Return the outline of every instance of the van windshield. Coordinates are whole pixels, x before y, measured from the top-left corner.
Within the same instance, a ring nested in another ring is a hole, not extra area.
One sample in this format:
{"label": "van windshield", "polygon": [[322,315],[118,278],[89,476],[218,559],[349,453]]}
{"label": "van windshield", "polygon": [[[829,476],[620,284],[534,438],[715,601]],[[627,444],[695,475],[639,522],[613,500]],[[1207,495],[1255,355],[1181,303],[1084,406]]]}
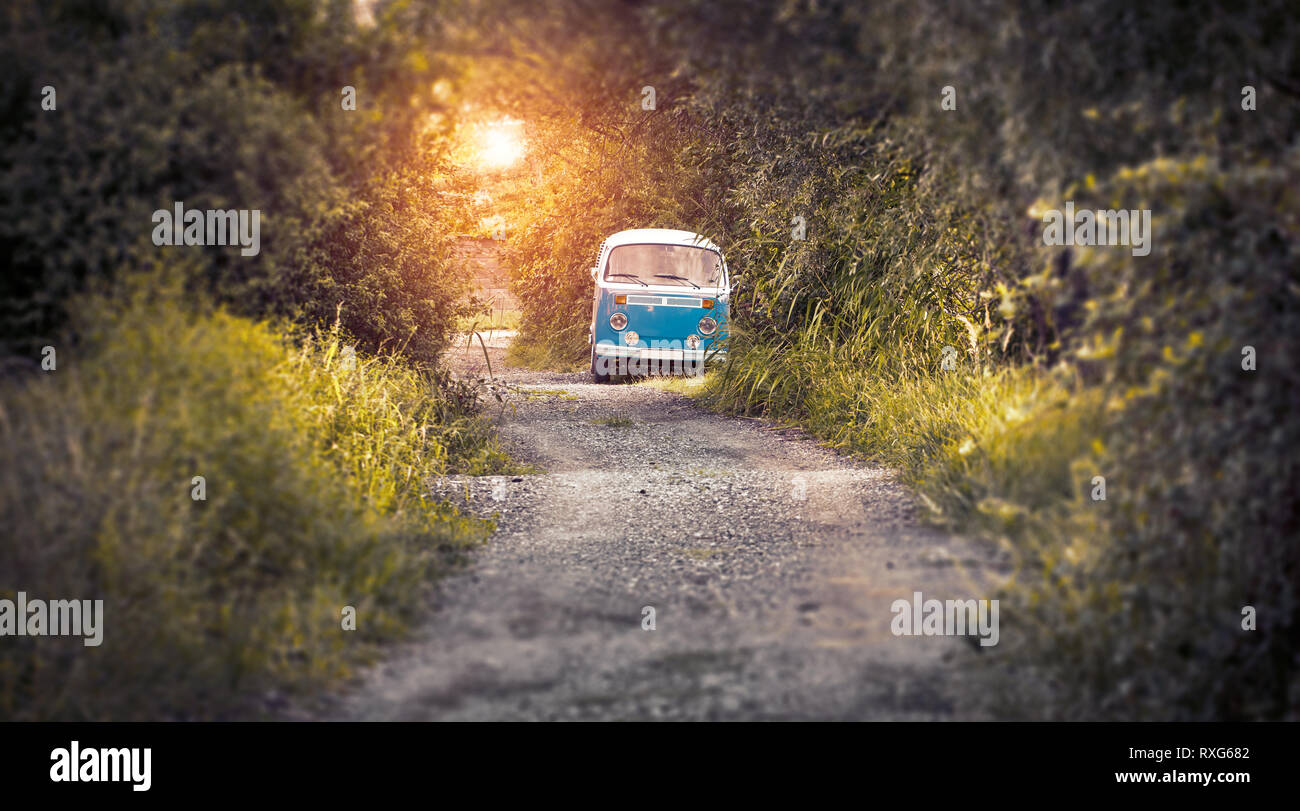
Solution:
{"label": "van windshield", "polygon": [[718,252],[703,247],[658,244],[621,245],[611,250],[604,279],[617,282],[630,282],[635,279],[647,284],[680,286],[688,288],[718,287],[722,272],[722,258]]}

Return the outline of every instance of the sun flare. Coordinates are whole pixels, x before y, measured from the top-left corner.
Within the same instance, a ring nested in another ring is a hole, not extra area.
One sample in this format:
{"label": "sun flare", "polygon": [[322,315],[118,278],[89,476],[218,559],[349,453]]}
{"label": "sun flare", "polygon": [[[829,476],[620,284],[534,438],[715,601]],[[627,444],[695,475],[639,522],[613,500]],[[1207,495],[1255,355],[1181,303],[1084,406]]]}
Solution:
{"label": "sun flare", "polygon": [[507,119],[486,126],[481,130],[479,150],[479,164],[488,169],[504,169],[515,165],[523,156],[525,150],[521,135],[521,122]]}

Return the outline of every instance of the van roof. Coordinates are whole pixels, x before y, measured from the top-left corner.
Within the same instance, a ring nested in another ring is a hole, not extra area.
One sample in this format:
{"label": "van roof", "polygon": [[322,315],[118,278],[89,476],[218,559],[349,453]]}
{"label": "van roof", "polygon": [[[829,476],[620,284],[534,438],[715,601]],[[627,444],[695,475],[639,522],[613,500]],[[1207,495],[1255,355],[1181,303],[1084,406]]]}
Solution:
{"label": "van roof", "polygon": [[608,237],[602,245],[602,251],[623,245],[636,244],[661,244],[691,246],[696,246],[721,252],[720,248],[709,239],[693,232],[674,229],[647,228],[620,231]]}

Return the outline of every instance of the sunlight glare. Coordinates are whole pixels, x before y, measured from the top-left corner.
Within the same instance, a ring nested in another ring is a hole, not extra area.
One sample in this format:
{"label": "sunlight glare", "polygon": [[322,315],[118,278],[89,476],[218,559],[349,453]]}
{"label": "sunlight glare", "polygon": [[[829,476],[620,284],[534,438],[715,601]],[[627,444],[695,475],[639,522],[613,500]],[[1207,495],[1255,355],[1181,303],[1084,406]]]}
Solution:
{"label": "sunlight glare", "polygon": [[521,122],[510,120],[505,120],[488,125],[483,130],[480,138],[479,161],[484,168],[493,169],[503,169],[512,166],[523,157],[524,147],[519,133]]}

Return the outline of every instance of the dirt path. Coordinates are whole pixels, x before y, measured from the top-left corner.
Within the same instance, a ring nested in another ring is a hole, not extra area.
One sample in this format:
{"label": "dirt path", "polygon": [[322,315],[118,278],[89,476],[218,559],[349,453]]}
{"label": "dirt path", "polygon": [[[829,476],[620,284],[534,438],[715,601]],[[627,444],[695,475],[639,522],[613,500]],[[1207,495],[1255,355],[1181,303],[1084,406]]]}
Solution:
{"label": "dirt path", "polygon": [[[991,574],[969,544],[915,524],[908,494],[883,470],[853,463],[800,436],[705,412],[687,398],[643,385],[595,385],[585,375],[525,372],[504,368],[504,336],[495,337],[493,370],[524,389],[500,419],[501,435],[514,453],[541,466],[546,474],[448,483],[482,511],[500,511],[499,529],[469,568],[443,582],[429,624],[351,689],[329,701],[324,717],[354,719],[913,719],[973,717],[977,710],[961,693],[962,672],[976,654],[965,641],[947,637],[892,636],[890,604],[917,591],[941,599],[989,596],[979,581]],[[474,375],[483,355],[476,342],[472,353],[456,357],[462,373]],[[654,608],[654,630],[644,629],[646,608]],[[631,421],[630,425],[604,424],[610,417]]]}

